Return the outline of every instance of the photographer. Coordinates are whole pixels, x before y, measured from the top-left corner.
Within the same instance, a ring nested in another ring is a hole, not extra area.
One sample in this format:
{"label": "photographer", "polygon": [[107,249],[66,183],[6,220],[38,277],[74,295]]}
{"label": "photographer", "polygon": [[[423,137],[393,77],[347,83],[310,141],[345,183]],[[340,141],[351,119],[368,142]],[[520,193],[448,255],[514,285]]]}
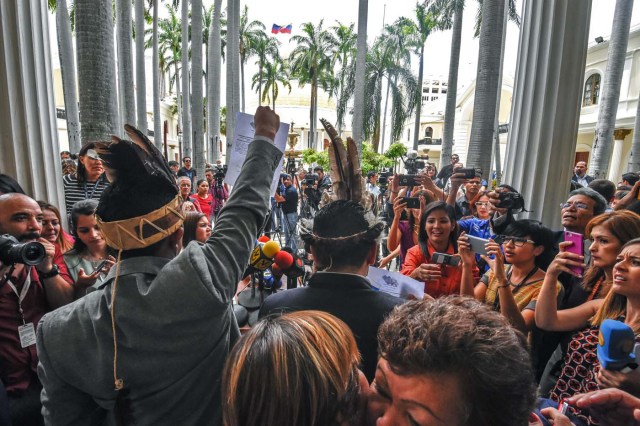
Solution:
{"label": "photographer", "polygon": [[212,204],[210,221],[213,223],[213,221],[223,207],[229,196],[227,185],[223,182],[226,172],[226,168],[220,167],[205,169],[205,177],[209,185],[209,192],[212,197]]}
{"label": "photographer", "polygon": [[284,186],[284,189],[274,195],[276,202],[281,203],[281,207],[284,215],[284,219],[285,245],[295,251],[297,250],[296,239],[295,237],[298,218],[298,193],[292,183],[291,175],[283,174],[281,178],[281,181]]}
{"label": "photographer", "polygon": [[[0,378],[6,386],[12,418],[13,425],[34,425],[43,424],[40,401],[41,385],[36,376],[38,361],[35,343],[35,328],[44,314],[73,300],[73,288],[59,274],[59,269],[52,263],[55,252],[54,244],[41,237],[43,213],[37,202],[24,194],[11,193],[0,196],[0,235],[7,234],[19,241],[12,243],[10,239],[3,237],[0,249],[0,336]],[[22,263],[17,259],[8,259],[7,251],[13,244],[38,241],[44,248],[43,260],[34,267]]]}
{"label": "photographer", "polygon": [[317,166],[314,168],[314,172],[318,177],[318,184],[317,188],[320,193],[325,190],[330,190],[332,186],[332,182],[329,176],[325,174],[323,169],[321,166]]}

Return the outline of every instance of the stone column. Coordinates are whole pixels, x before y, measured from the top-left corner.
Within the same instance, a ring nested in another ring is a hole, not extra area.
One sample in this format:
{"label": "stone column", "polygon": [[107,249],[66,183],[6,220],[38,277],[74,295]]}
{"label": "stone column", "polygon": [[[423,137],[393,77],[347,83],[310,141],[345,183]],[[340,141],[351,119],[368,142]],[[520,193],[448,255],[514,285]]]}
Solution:
{"label": "stone column", "polygon": [[47,6],[47,2],[39,0],[0,1],[0,100],[0,171],[16,178],[27,193],[37,199],[45,200],[65,211],[57,129],[54,103]]}
{"label": "stone column", "polygon": [[540,220],[548,227],[560,228],[560,203],[566,200],[572,171],[579,120],[579,115],[591,12],[591,0],[553,0],[543,1],[525,0],[524,5],[511,115],[511,122],[506,155],[504,183],[512,185],[524,194],[526,207],[531,211],[528,217]]}
{"label": "stone column", "polygon": [[622,156],[623,154],[623,146],[625,137],[631,133],[631,129],[616,129],[614,132],[614,143],[611,161],[609,172],[607,178],[611,181],[617,184],[620,179],[622,174],[623,160]]}

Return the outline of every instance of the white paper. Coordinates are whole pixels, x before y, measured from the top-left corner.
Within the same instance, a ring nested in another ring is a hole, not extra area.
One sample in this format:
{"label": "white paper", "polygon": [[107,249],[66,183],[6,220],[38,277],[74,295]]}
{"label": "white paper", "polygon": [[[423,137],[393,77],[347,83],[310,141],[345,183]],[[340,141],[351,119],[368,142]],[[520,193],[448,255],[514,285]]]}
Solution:
{"label": "white paper", "polygon": [[377,290],[385,292],[394,296],[406,299],[408,295],[413,295],[419,300],[424,298],[424,283],[415,280],[398,272],[392,272],[385,269],[381,269],[370,266],[368,270],[368,277],[371,283]]}
{"label": "white paper", "polygon": [[[239,176],[242,166],[244,163],[249,145],[253,141],[255,131],[254,116],[246,113],[236,112],[235,122],[234,139],[230,155],[230,159],[225,179],[225,182],[233,186]],[[284,153],[290,126],[290,123],[280,123],[280,127],[275,136],[275,146]],[[271,189],[271,194],[275,193],[284,159],[284,156],[280,161],[273,178]]]}

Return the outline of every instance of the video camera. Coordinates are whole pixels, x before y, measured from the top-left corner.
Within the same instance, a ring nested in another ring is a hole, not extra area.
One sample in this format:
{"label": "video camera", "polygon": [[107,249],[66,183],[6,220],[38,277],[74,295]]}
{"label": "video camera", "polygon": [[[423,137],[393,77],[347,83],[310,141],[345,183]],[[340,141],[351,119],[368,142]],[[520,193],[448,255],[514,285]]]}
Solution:
{"label": "video camera", "polygon": [[496,207],[500,208],[504,208],[510,210],[515,213],[524,210],[524,200],[521,194],[514,192],[499,192],[499,198],[500,202]]}
{"label": "video camera", "polygon": [[313,173],[310,173],[306,174],[303,182],[305,185],[310,186],[314,185],[319,179],[319,177],[317,174]]}
{"label": "video camera", "polygon": [[418,174],[418,171],[424,169],[426,166],[426,160],[429,160],[428,156],[425,158],[419,158],[417,151],[411,150],[406,154],[406,159],[402,158],[407,174],[413,175]]}
{"label": "video camera", "polygon": [[46,252],[44,247],[41,243],[35,242],[20,243],[16,238],[7,234],[0,235],[0,261],[5,265],[12,265],[16,263],[30,265],[36,265],[42,262],[46,256]]}
{"label": "video camera", "polygon": [[214,172],[215,170],[214,177],[217,179],[224,179],[226,175],[228,168],[229,167],[225,164],[226,165],[216,166],[215,165]]}

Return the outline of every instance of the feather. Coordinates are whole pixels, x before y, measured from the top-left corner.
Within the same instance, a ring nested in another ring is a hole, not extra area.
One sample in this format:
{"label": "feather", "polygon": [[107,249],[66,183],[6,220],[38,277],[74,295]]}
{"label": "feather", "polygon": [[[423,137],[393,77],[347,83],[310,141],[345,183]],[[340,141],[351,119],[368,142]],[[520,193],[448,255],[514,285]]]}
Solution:
{"label": "feather", "polygon": [[329,146],[330,176],[332,180],[335,199],[348,199],[350,194],[348,175],[348,155],[343,142],[332,125],[325,119],[320,120],[331,139],[331,145]]}
{"label": "feather", "polygon": [[356,142],[350,137],[347,138],[348,170],[348,179],[349,183],[348,186],[350,190],[350,199],[358,202],[362,200],[363,196],[363,179]]}
{"label": "feather", "polygon": [[144,166],[148,173],[154,176],[162,177],[171,183],[175,185],[175,180],[167,162],[158,148],[156,148],[146,136],[137,129],[127,124],[125,126],[125,130],[135,145],[141,149],[136,152],[142,161]]}

